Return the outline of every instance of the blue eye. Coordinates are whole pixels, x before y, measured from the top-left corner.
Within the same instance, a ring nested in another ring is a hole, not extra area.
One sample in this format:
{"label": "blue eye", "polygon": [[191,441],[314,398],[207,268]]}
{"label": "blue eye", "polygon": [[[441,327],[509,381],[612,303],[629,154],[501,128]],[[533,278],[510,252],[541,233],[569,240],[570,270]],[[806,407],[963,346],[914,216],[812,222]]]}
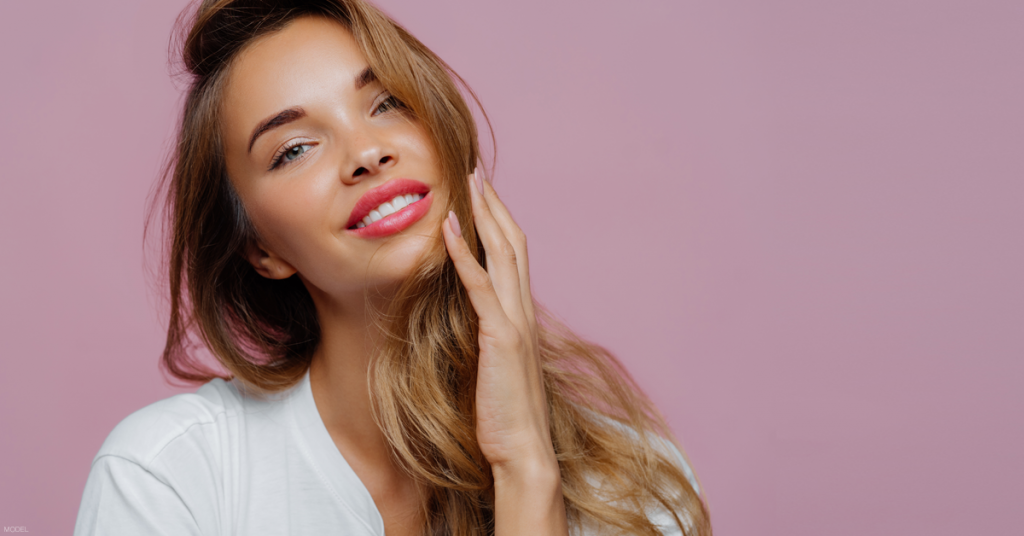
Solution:
{"label": "blue eye", "polygon": [[294,146],[285,151],[283,158],[289,161],[293,161],[304,153],[311,145],[303,144],[305,145],[300,145]]}
{"label": "blue eye", "polygon": [[309,150],[312,146],[311,144],[296,144],[284,148],[275,158],[270,169],[273,170],[283,163],[287,165],[289,163],[299,159],[303,154]]}

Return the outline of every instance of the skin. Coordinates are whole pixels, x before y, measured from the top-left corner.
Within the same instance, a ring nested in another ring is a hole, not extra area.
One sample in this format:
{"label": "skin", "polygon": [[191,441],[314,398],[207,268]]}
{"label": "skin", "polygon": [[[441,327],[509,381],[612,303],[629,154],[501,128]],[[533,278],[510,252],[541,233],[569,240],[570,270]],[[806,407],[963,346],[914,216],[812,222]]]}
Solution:
{"label": "skin", "polygon": [[[335,444],[371,494],[390,536],[420,533],[418,488],[391,460],[384,437],[371,415],[366,373],[378,334],[368,318],[367,288],[373,300],[384,300],[409,273],[439,231],[480,318],[477,438],[495,476],[496,534],[564,535],[568,533],[558,467],[548,429],[547,406],[539,364],[536,318],[530,296],[526,238],[488,183],[470,177],[473,217],[488,256],[487,271],[473,258],[453,214],[443,214],[446,192],[432,146],[424,129],[398,109],[387,107],[387,95],[376,81],[358,89],[354,81],[368,64],[349,32],[337,22],[305,16],[245,48],[232,65],[224,95],[223,130],[228,173],[261,238],[246,257],[262,276],[278,280],[298,274],[314,300],[322,328],[322,341],[311,363],[310,381],[317,408]],[[367,190],[398,176],[411,178],[428,184],[435,198],[429,212],[412,226],[390,237],[370,239],[348,234],[344,227],[355,203]],[[251,131],[263,120],[293,106],[302,106],[307,116],[263,133],[248,152]],[[290,152],[295,158],[268,171],[276,154],[295,141],[303,146]]]}

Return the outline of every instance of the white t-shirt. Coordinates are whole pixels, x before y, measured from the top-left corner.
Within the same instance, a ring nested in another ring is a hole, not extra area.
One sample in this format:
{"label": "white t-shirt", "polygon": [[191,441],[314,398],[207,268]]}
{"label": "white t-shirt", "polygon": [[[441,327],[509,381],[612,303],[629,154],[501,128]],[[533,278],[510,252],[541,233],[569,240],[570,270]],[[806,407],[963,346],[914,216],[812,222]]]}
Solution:
{"label": "white t-shirt", "polygon": [[[344,534],[384,536],[383,521],[368,491],[339,452],[320,417],[311,393],[308,373],[292,388],[264,399],[244,395],[236,383],[216,379],[201,386],[195,394],[180,394],[154,403],[128,416],[114,428],[94,458],[75,526],[74,536],[205,535],[281,536]],[[665,527],[666,534],[680,534],[667,512],[650,513],[652,520]],[[697,489],[690,469],[679,456],[682,467]]]}

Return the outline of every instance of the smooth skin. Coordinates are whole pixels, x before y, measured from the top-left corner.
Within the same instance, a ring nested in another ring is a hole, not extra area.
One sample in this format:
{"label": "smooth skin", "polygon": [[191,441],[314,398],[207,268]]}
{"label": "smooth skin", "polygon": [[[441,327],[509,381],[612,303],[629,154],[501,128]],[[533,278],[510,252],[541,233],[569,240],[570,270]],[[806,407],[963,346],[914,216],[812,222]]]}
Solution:
{"label": "smooth skin", "polygon": [[[480,353],[477,392],[477,436],[495,477],[497,535],[566,535],[567,529],[559,471],[548,429],[547,408],[538,355],[536,318],[531,298],[525,237],[487,182],[471,184],[473,216],[488,258],[486,272],[474,258],[444,209],[447,197],[436,156],[424,128],[391,105],[383,88],[376,81],[362,86],[355,82],[368,64],[348,30],[334,21],[304,16],[245,48],[233,63],[224,95],[223,132],[228,174],[261,238],[246,257],[262,276],[278,280],[297,274],[311,294],[320,320],[322,339],[310,366],[310,382],[317,408],[336,446],[368,490],[382,516],[387,536],[418,535],[423,525],[418,510],[420,498],[413,480],[391,461],[384,436],[372,418],[366,374],[379,336],[369,312],[386,300],[413,268],[439,231],[480,319]],[[391,237],[370,239],[352,235],[344,226],[361,194],[398,176],[427,183],[435,197],[429,212],[416,223]],[[257,123],[295,106],[305,111],[302,117],[267,131],[248,150],[251,134]],[[283,150],[288,157],[271,170]]]}

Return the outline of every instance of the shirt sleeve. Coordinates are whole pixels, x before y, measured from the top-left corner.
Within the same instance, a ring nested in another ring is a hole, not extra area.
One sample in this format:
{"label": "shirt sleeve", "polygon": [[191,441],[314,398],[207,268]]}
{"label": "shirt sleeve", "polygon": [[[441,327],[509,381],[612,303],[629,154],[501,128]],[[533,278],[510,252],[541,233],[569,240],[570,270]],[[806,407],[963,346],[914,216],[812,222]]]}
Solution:
{"label": "shirt sleeve", "polygon": [[94,461],[87,480],[74,531],[74,536],[126,536],[151,535],[198,536],[202,533],[192,514],[177,492],[139,464],[118,456],[104,455]]}
{"label": "shirt sleeve", "polygon": [[666,439],[658,437],[656,446],[660,445],[662,451],[671,458],[673,459],[683,472],[688,481],[698,496],[703,496],[695,475],[691,467],[683,454],[673,443]]}
{"label": "shirt sleeve", "polygon": [[[665,455],[680,468],[696,493],[701,497],[701,491],[693,471],[682,452],[669,440],[659,437],[653,437],[652,441],[655,448]],[[670,512],[660,505],[652,505],[644,510],[649,521],[656,526],[663,536],[686,536]],[[616,533],[609,529],[599,526],[592,520],[583,520],[578,533],[583,536],[609,536]],[[683,512],[679,512],[680,519],[686,528],[687,532],[691,531],[692,521]]]}
{"label": "shirt sleeve", "polygon": [[[701,498],[702,494],[694,472],[682,452],[669,440],[657,437],[655,445],[661,449],[663,453],[670,457],[682,471],[696,494]],[[648,516],[652,523],[658,526],[664,536],[684,536],[683,532],[670,513],[658,506],[653,512],[648,512]],[[691,520],[683,514],[680,519],[687,527],[689,532]]]}

